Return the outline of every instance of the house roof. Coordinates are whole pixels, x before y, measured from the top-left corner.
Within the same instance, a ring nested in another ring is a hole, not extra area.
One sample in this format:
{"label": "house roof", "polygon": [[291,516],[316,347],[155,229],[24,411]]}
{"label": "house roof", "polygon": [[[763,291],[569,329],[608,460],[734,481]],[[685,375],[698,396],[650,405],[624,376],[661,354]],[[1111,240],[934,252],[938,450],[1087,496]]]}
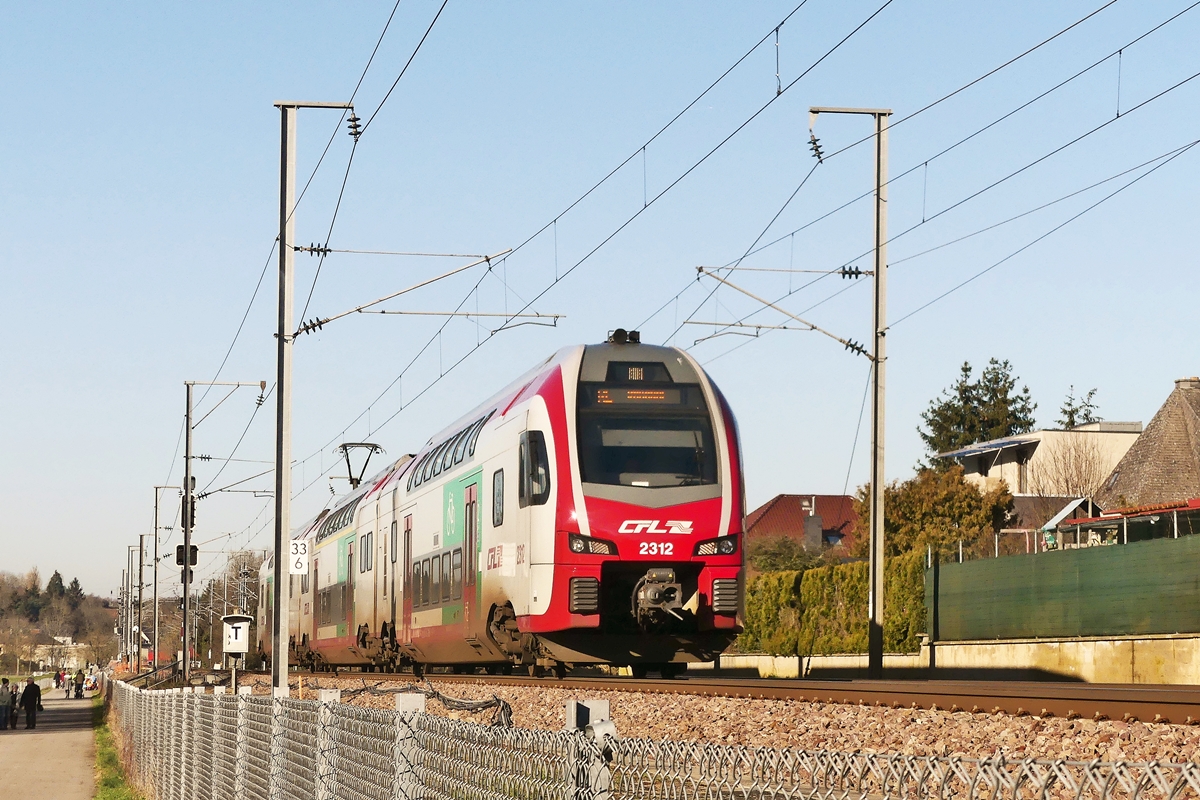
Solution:
{"label": "house roof", "polygon": [[1098,502],[1104,507],[1135,506],[1177,502],[1200,496],[1200,378],[1193,377],[1176,380],[1174,389],[1137,440],[1115,467],[1097,495]]}
{"label": "house roof", "polygon": [[[1026,495],[1014,495],[1012,513],[1008,523],[1008,530],[1038,530],[1069,504],[1078,499],[1074,497],[1055,495]],[[1086,516],[1086,506],[1081,510],[1078,502],[1066,516]]]}
{"label": "house roof", "polygon": [[1016,447],[1038,442],[1037,432],[1035,432],[975,443],[966,447],[937,454],[934,458],[963,458]]}
{"label": "house roof", "polygon": [[853,498],[848,495],[806,495],[780,494],[746,516],[745,529],[748,537],[780,535],[803,537],[804,519],[814,511],[822,519],[822,528],[825,533],[839,533],[847,545],[852,541],[857,518],[853,505]]}

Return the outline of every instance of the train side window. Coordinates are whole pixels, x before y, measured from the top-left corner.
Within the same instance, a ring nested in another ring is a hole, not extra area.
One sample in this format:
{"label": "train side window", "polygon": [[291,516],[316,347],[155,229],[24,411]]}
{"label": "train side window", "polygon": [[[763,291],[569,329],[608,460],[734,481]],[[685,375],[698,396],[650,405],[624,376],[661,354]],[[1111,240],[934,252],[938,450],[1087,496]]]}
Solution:
{"label": "train side window", "polygon": [[452,463],[457,464],[462,462],[466,453],[466,448],[474,428],[473,424],[463,431],[457,441],[453,452]]}
{"label": "train side window", "polygon": [[470,441],[468,447],[468,455],[473,456],[479,436],[483,428],[494,412],[491,412],[476,424],[470,436]]}
{"label": "train side window", "polygon": [[441,600],[444,602],[450,600],[451,596],[451,553],[444,553],[440,559],[441,565]]}
{"label": "train side window", "polygon": [[458,448],[459,442],[465,438],[466,431],[460,431],[450,439],[442,459],[442,471],[448,470],[456,463],[454,459],[454,453]]}
{"label": "train side window", "polygon": [[473,483],[464,488],[464,504],[465,532],[464,541],[465,551],[466,585],[471,586],[475,585],[478,566],[478,493],[479,483]]}
{"label": "train side window", "polygon": [[463,556],[461,548],[456,548],[452,554],[451,570],[452,592],[452,599],[456,600],[461,599],[462,595],[463,581]]}
{"label": "train side window", "polygon": [[522,433],[520,438],[518,452],[518,460],[519,458],[517,479],[518,485],[518,501],[519,507],[524,508],[528,505],[527,493],[529,488],[527,477],[527,434]]}
{"label": "train side window", "polygon": [[373,568],[373,557],[374,553],[373,544],[373,532],[370,532],[365,535],[365,545],[363,549],[364,565],[365,563],[364,571],[371,571]]}
{"label": "train side window", "polygon": [[358,568],[360,573],[365,571],[366,536],[364,535],[359,536],[359,561]]}
{"label": "train side window", "polygon": [[504,479],[503,468],[495,472],[493,476],[493,527],[499,527],[503,524],[504,514]]}
{"label": "train side window", "polygon": [[450,442],[446,441],[436,450],[433,459],[433,465],[432,476],[438,475],[442,472],[444,464],[444,453],[449,449]]}
{"label": "train side window", "polygon": [[421,606],[420,594],[421,580],[421,567],[420,562],[412,562],[411,586],[409,588],[413,608]]}
{"label": "train side window", "polygon": [[398,523],[394,519],[391,524],[390,533],[390,560],[393,564],[397,562],[398,530]]}
{"label": "train side window", "polygon": [[421,600],[423,606],[430,604],[430,559],[426,558],[421,563]]}
{"label": "train side window", "polygon": [[306,573],[301,576],[301,593],[306,595],[309,591],[310,581],[309,575],[310,574]]}
{"label": "train side window", "polygon": [[429,594],[431,603],[436,604],[440,603],[441,589],[441,575],[442,571],[440,563],[440,557],[434,555],[432,562],[430,573],[431,585]]}

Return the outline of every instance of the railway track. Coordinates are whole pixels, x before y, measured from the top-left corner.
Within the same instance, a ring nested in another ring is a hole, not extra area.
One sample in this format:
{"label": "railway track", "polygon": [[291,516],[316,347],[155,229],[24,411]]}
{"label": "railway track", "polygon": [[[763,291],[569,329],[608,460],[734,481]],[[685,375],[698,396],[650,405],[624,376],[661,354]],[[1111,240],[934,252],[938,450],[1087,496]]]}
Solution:
{"label": "railway track", "polygon": [[[869,680],[830,681],[687,676],[670,680],[573,675],[560,679],[505,675],[475,675],[426,673],[426,680],[446,684],[477,683],[529,687],[783,700],[873,706],[902,707],[1027,716],[1103,719],[1200,725],[1200,687],[1167,685],[1141,685],[1044,682]],[[342,672],[338,678],[360,678],[369,682],[412,679],[406,674]],[[332,672],[306,673],[294,674],[322,678],[332,677]],[[264,676],[270,673],[252,672],[238,674]]]}

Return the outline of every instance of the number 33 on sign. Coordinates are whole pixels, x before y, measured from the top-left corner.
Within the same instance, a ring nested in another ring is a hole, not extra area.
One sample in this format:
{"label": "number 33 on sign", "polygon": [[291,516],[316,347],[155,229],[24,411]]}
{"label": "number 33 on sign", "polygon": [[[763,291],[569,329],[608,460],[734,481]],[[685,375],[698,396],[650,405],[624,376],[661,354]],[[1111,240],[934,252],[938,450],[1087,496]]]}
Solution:
{"label": "number 33 on sign", "polygon": [[289,542],[289,575],[307,575],[309,571],[309,542],[305,540],[293,540]]}

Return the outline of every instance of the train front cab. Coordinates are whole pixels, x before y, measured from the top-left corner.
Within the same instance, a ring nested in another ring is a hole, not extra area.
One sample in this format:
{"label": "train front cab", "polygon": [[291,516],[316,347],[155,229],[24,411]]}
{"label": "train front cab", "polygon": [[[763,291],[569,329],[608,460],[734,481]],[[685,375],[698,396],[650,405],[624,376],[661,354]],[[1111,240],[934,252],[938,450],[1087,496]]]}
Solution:
{"label": "train front cab", "polygon": [[[545,613],[519,619],[520,630],[534,635],[553,659],[567,663],[604,662],[640,667],[715,658],[740,633],[743,495],[736,425],[726,402],[697,364],[681,350],[630,343],[613,342],[583,348],[575,382],[571,370],[564,370],[562,399],[544,390],[549,459],[538,465],[540,435],[523,447],[522,488],[530,503],[537,501],[542,471],[558,479],[555,516],[551,580],[537,581],[539,554],[534,547],[534,586],[553,587]],[[552,413],[560,401],[566,414]]]}

